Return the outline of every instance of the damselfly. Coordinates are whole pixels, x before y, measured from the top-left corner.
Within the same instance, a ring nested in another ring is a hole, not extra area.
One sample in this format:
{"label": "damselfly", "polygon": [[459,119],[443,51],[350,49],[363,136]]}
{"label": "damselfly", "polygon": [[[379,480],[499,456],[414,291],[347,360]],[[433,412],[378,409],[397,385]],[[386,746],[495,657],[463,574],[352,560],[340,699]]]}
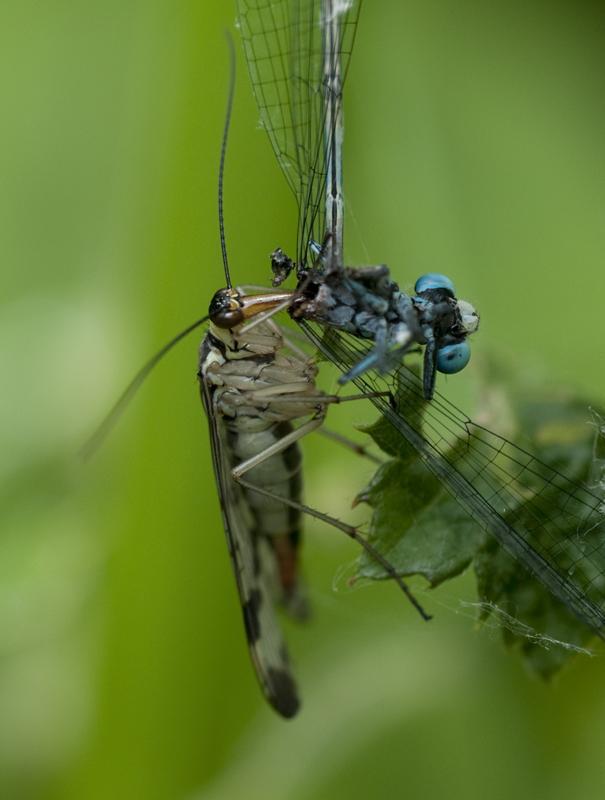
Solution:
{"label": "damselfly", "polygon": [[424,392],[428,399],[434,392],[435,372],[455,373],[461,370],[471,357],[466,337],[478,327],[478,316],[470,304],[455,298],[453,282],[445,276],[434,272],[417,279],[414,296],[408,296],[390,279],[388,269],[383,265],[352,269],[344,267],[343,228],[344,201],[342,181],[343,112],[342,93],[357,28],[361,0],[307,0],[301,1],[238,0],[239,20],[249,71],[261,118],[287,180],[298,201],[298,227],[296,261],[292,260],[278,247],[271,256],[275,285],[281,284],[295,268],[299,283],[289,311],[296,320],[311,319],[375,342],[373,349],[343,376],[344,383],[374,366],[383,373],[400,364],[404,355],[419,344],[424,346]]}
{"label": "damselfly", "polygon": [[[471,305],[455,299],[451,280],[437,273],[419,278],[412,298],[399,290],[385,267],[345,268],[343,254],[342,138],[343,132],[342,85],[347,72],[362,0],[318,0],[314,2],[269,2],[265,0],[239,0],[240,23],[248,65],[261,117],[286,178],[298,201],[298,234],[296,260],[291,260],[278,248],[271,257],[275,283],[279,284],[295,269],[299,281],[289,309],[319,350],[342,370],[342,381],[352,380],[360,390],[371,395],[373,403],[465,509],[497,541],[600,637],[605,637],[605,543],[602,499],[519,447],[477,424],[439,394],[434,397],[435,369],[454,373],[468,362],[469,352],[466,337],[477,328],[478,318]],[[425,346],[423,379],[402,364],[402,357],[418,345]],[[384,398],[389,389],[399,399],[396,408]]]}

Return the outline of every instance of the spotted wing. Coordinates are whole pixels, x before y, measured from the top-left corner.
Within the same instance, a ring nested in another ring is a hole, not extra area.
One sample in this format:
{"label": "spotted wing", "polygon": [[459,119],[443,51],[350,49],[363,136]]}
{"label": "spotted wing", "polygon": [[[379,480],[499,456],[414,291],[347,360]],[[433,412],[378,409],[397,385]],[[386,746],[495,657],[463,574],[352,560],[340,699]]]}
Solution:
{"label": "spotted wing", "polygon": [[[268,135],[283,173],[297,200],[299,212],[297,243],[297,263],[306,264],[308,242],[312,239],[321,243],[326,232],[325,194],[330,165],[339,161],[340,135],[326,123],[329,114],[333,120],[338,119],[342,98],[342,86],[345,80],[356,32],[361,0],[237,0],[238,19],[250,76],[262,124]],[[339,69],[340,92],[333,92],[325,70]]]}
{"label": "spotted wing", "polygon": [[[363,393],[374,393],[372,401],[397,432],[417,453],[426,466],[478,524],[545,585],[547,589],[601,637],[605,639],[605,504],[603,499],[518,446],[473,421],[438,392],[430,403],[424,403],[422,382],[414,372],[403,365],[387,376],[381,376],[371,370],[353,381]],[[324,331],[317,326],[303,323],[304,329],[323,354],[345,373],[365,357],[371,344],[333,330]],[[395,407],[386,396],[375,396],[378,391],[396,398]]]}
{"label": "spotted wing", "polygon": [[239,487],[231,477],[226,448],[225,433],[214,411],[211,392],[202,379],[201,393],[208,420],[213,463],[225,532],[241,602],[245,629],[252,660],[257,676],[266,699],[277,712],[287,718],[294,716],[299,708],[297,688],[290,668],[286,646],[278,623],[273,595],[274,569],[274,556],[268,543],[260,537],[253,537],[250,513]]}

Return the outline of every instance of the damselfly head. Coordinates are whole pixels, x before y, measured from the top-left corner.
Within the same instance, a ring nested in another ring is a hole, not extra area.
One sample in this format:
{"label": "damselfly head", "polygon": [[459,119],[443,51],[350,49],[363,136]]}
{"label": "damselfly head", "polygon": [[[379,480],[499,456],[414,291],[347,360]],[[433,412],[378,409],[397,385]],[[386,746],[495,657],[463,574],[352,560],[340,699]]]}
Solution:
{"label": "damselfly head", "polygon": [[477,331],[479,326],[479,316],[473,305],[467,301],[456,298],[454,284],[448,276],[438,273],[427,273],[419,278],[416,282],[414,289],[415,293],[420,297],[430,297],[431,301],[436,297],[435,293],[442,296],[448,296],[455,300],[459,316],[459,326],[465,334],[469,335]]}
{"label": "damselfly head", "polygon": [[452,374],[459,372],[469,363],[471,352],[466,338],[478,329],[479,317],[473,306],[468,301],[456,299],[454,285],[449,277],[440,273],[427,273],[417,280],[414,289],[416,296],[413,301],[420,314],[423,323],[428,324],[433,332],[436,346],[434,368],[441,373]]}

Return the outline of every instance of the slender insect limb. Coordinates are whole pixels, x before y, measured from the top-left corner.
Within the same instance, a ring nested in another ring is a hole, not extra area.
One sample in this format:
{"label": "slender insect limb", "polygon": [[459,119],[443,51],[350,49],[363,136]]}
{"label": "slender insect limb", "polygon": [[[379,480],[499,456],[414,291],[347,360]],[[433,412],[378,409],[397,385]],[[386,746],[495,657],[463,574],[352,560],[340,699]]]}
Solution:
{"label": "slender insect limb", "polygon": [[231,474],[234,480],[240,480],[241,476],[250,470],[277,454],[281,453],[294,443],[315,430],[323,424],[324,414],[320,413],[314,417],[256,455],[242,462],[231,470]]}
{"label": "slender insect limb", "polygon": [[424,354],[423,375],[423,386],[424,396],[427,400],[431,400],[434,394],[436,378],[436,369],[437,347],[434,335],[427,336],[427,342]]}
{"label": "slender insect limb", "polygon": [[386,558],[375,549],[359,532],[356,528],[298,502],[282,496],[244,480],[242,476],[255,467],[277,454],[284,451],[292,444],[320,427],[323,422],[323,414],[313,418],[292,432],[254,456],[242,462],[231,470],[231,477],[243,487],[280,502],[318,519],[340,530],[363,547],[371,558],[381,566],[389,577],[393,579],[425,621],[431,619],[431,615],[427,614],[412,593],[409,587]]}
{"label": "slender insect limb", "polygon": [[[386,558],[359,533],[358,529],[326,514],[303,504],[277,494],[247,481],[235,474],[239,467],[231,471],[233,477],[241,486],[271,499],[280,501],[284,504],[340,530],[357,543],[383,568],[385,572],[397,585],[425,621],[432,619],[432,615],[427,613],[413,594],[409,587]],[[266,453],[273,448],[267,448]]]}
{"label": "slender insect limb", "polygon": [[355,379],[371,368],[374,368],[383,373],[383,370],[387,348],[387,324],[385,319],[380,319],[379,324],[376,330],[374,348],[347,372],[341,375],[338,379],[339,384],[343,384]]}
{"label": "slender insect limb", "polygon": [[276,290],[270,287],[260,285],[250,284],[238,284],[238,290],[245,294],[252,292],[255,293],[263,293],[261,294],[269,293]]}
{"label": "slender insect limb", "polygon": [[[288,385],[284,384],[277,386],[268,387],[250,392],[246,396],[246,401],[265,400],[268,398],[274,398],[280,404],[289,402],[296,403],[305,403],[321,405],[324,404],[329,405],[380,397],[392,398],[392,393],[387,391],[381,392],[372,392],[364,393],[342,397],[338,395],[327,395],[323,394],[309,395],[294,394],[295,391],[299,391],[302,386],[306,386],[307,384],[296,383]],[[285,391],[289,391],[293,393],[288,396],[280,397],[286,386]]]}
{"label": "slender insect limb", "polygon": [[318,431],[319,434],[345,447],[360,456],[366,458],[379,465],[383,464],[384,460],[375,455],[368,450],[368,448],[336,432],[322,426]]}
{"label": "slender insect limb", "polygon": [[379,392],[368,392],[352,395],[348,395],[343,397],[339,395],[325,395],[327,402],[336,404],[379,397],[391,398],[393,394],[389,391],[383,391]]}
{"label": "slender insect limb", "polygon": [[[304,390],[309,387],[309,383],[302,381],[294,382],[267,386],[262,388],[253,390],[248,393],[247,398],[253,400],[263,398],[278,397],[282,394],[295,395],[294,399],[298,402],[304,402],[309,398],[303,394]],[[316,396],[309,396],[312,403],[325,395],[318,395]]]}

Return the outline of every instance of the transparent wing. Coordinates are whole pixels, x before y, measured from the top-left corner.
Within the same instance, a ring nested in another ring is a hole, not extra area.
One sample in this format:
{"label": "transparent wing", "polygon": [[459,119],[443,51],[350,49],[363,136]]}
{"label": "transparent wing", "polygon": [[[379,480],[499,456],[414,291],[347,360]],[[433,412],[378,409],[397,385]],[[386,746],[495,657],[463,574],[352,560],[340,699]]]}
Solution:
{"label": "transparent wing", "polygon": [[[384,397],[373,397],[372,401],[447,489],[481,527],[496,538],[505,549],[536,576],[562,602],[601,637],[605,639],[605,507],[603,500],[583,486],[572,481],[528,452],[479,425],[439,394],[429,403],[424,403],[422,381],[408,368],[402,366],[385,378],[370,371],[354,381],[362,392],[390,391],[396,399],[395,407]],[[371,345],[351,336],[331,330],[326,333],[316,326],[303,322],[304,329],[320,350],[345,372],[362,359]]]}
{"label": "transparent wing", "polygon": [[260,685],[267,700],[278,713],[287,718],[295,715],[299,707],[297,688],[290,668],[287,650],[277,618],[274,602],[271,581],[274,570],[270,562],[274,555],[268,543],[252,536],[252,523],[240,489],[231,477],[221,428],[218,424],[210,395],[206,386],[202,380],[202,398],[209,422],[210,437],[213,461],[225,532],[240,597],[247,640],[252,660]]}
{"label": "transparent wing", "polygon": [[[262,125],[266,130],[285,177],[297,200],[299,213],[297,243],[297,259],[299,264],[306,264],[308,243],[311,239],[323,243],[326,233],[325,193],[330,165],[339,163],[339,141],[335,127],[328,122],[340,118],[342,90],[354,41],[361,0],[237,0],[239,23],[248,67]],[[328,78],[338,71],[339,79],[336,85]]]}

